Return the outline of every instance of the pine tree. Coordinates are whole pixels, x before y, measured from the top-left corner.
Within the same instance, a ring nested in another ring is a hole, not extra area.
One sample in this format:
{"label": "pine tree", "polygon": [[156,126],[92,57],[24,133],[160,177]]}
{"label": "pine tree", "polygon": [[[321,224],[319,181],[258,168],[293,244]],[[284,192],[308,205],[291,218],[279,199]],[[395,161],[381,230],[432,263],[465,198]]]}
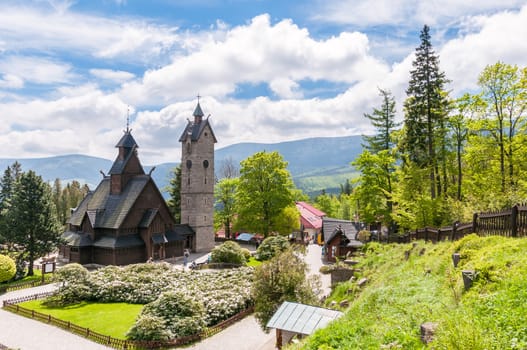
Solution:
{"label": "pine tree", "polygon": [[391,92],[387,90],[379,89],[380,96],[382,97],[382,103],[380,108],[374,108],[374,109],[372,114],[364,114],[365,117],[369,119],[376,130],[376,134],[372,136],[363,136],[364,141],[367,142],[362,146],[374,154],[383,150],[390,150],[394,145],[392,138],[392,133],[400,124],[395,122],[395,115],[396,111],[395,106],[395,100]]}
{"label": "pine tree", "polygon": [[428,169],[430,185],[430,196],[433,200],[445,188],[441,186],[441,178],[439,168],[440,164],[444,164],[446,138],[446,118],[448,106],[447,95],[444,90],[447,80],[444,73],[439,68],[439,57],[434,53],[430,39],[429,28],[426,24],[420,34],[421,44],[416,49],[416,56],[414,61],[408,88],[406,92],[408,97],[405,102],[405,115],[404,128],[405,136],[401,147],[407,159],[420,167],[424,167]]}
{"label": "pine tree", "polygon": [[7,239],[27,258],[28,264],[28,275],[33,276],[33,264],[36,259],[55,250],[61,242],[60,225],[56,217],[56,212],[53,203],[51,187],[32,171],[21,174],[15,183],[10,208],[6,215]]}
{"label": "pine tree", "polygon": [[173,169],[171,173],[172,175],[167,191],[170,195],[170,199],[166,202],[168,206],[178,225],[181,221],[181,165],[179,165]]}

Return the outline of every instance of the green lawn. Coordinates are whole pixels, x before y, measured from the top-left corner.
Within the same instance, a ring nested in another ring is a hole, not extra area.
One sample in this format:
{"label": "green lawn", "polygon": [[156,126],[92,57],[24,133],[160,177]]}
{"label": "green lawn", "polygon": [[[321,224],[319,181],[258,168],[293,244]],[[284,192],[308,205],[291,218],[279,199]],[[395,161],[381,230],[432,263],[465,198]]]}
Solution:
{"label": "green lawn", "polygon": [[141,304],[115,303],[107,303],[85,302],[61,308],[50,308],[42,305],[42,300],[38,300],[21,303],[20,306],[53,316],[62,320],[69,321],[77,325],[88,328],[99,333],[121,339],[126,339],[125,335],[129,329],[133,326],[138,315],[143,307]]}
{"label": "green lawn", "polygon": [[[34,269],[34,275],[32,276],[25,276],[24,278],[14,281],[0,283],[0,288],[6,287],[7,288],[13,285],[16,285],[28,282],[40,282],[42,279],[42,275],[40,270],[38,269]],[[51,279],[53,275],[51,274],[47,274],[45,275],[47,282]]]}
{"label": "green lawn", "polygon": [[255,267],[261,265],[262,263],[262,262],[257,260],[253,257],[252,256],[248,262],[247,261],[247,266]]}

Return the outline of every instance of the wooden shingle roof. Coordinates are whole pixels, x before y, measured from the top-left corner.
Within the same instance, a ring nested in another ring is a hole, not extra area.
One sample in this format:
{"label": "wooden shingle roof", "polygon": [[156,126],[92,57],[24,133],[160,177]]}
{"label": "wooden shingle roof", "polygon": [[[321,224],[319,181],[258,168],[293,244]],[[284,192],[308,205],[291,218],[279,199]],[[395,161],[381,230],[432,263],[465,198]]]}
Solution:
{"label": "wooden shingle roof", "polygon": [[85,197],[78,209],[71,216],[69,223],[79,226],[82,222],[85,215],[88,215],[91,223],[94,228],[101,228],[118,229],[126,217],[139,196],[149,181],[153,181],[149,175],[138,175],[129,180],[123,191],[119,194],[110,194],[111,181],[110,177],[105,177],[94,191]]}

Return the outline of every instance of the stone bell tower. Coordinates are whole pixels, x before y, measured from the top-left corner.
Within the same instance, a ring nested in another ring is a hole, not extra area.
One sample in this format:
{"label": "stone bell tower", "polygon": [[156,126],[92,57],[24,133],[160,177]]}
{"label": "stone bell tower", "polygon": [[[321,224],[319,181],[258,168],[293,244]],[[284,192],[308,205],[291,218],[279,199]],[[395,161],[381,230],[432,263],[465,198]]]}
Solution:
{"label": "stone bell tower", "polygon": [[194,119],[189,121],[179,140],[182,144],[181,171],[181,223],[189,225],[196,233],[193,249],[198,252],[211,250],[215,246],[213,223],[214,189],[214,145],[217,141],[207,116],[205,120],[198,98],[198,102],[193,114]]}

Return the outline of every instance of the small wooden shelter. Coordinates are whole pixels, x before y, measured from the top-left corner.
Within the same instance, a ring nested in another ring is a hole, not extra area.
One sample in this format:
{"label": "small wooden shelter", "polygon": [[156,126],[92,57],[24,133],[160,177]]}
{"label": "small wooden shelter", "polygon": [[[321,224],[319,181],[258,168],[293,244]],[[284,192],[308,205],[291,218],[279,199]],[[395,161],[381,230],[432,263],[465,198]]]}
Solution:
{"label": "small wooden shelter", "polygon": [[339,311],[286,301],[277,310],[267,324],[266,327],[276,329],[276,345],[279,350],[294,339],[300,339],[311,334],[316,330],[324,327],[332,321],[343,315],[343,313]]}

